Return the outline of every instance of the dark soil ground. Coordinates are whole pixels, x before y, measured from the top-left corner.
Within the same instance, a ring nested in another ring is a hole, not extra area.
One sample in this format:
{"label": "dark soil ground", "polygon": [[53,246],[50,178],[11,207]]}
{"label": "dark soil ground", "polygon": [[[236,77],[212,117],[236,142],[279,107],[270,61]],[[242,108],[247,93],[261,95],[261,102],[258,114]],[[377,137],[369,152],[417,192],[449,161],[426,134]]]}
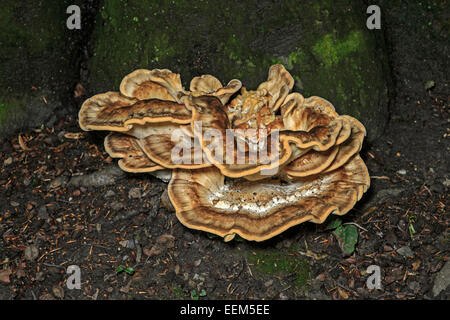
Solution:
{"label": "dark soil ground", "polygon": [[[385,135],[371,145],[366,144],[361,154],[370,170],[372,185],[369,191],[353,210],[342,218],[344,223],[353,223],[358,228],[359,238],[355,251],[349,256],[344,256],[333,233],[324,225],[305,223],[261,244],[237,239],[225,244],[221,238],[184,227],[167,207],[162,196],[167,184],[150,175],[124,173],[117,169],[116,164],[104,151],[102,133],[80,133],[76,113],[83,99],[75,100],[66,117],[37,129],[23,132],[4,140],[0,145],[0,299],[365,299],[450,299],[450,287],[436,295],[433,291],[438,273],[443,271],[449,255],[449,195],[450,177],[448,167],[450,130],[449,121],[448,44],[441,42],[439,25],[420,30],[414,23],[421,20],[425,26],[429,18],[425,12],[412,19],[403,12],[390,11],[385,17],[393,80],[390,122]],[[67,280],[66,267],[77,264],[81,270],[81,289],[69,290],[65,284]],[[368,290],[366,281],[369,276],[366,271],[371,264],[381,268],[381,289]],[[117,272],[120,266],[133,268],[134,273]],[[426,81],[435,81],[431,90],[425,88]]]}

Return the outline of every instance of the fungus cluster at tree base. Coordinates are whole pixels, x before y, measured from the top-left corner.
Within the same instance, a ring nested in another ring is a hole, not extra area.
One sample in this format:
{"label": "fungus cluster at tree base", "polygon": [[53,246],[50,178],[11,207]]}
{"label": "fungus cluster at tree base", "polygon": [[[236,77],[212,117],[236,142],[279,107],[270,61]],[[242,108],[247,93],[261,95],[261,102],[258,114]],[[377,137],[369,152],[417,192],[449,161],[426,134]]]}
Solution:
{"label": "fungus cluster at tree base", "polygon": [[105,149],[111,157],[119,158],[119,168],[129,172],[162,172],[173,170],[167,192],[180,223],[190,228],[214,233],[229,241],[236,235],[249,240],[262,241],[270,238],[293,226],[306,221],[321,223],[331,214],[343,215],[353,207],[370,185],[370,178],[366,167],[359,155],[366,132],[364,126],[355,118],[337,113],[331,103],[320,97],[303,97],[299,92],[290,93],[295,81],[282,65],[273,65],[269,70],[268,79],[253,90],[247,90],[238,79],[233,79],[225,87],[215,76],[207,75],[193,78],[188,91],[184,89],[179,75],[165,69],[137,70],[125,77],[120,86],[120,91],[95,95],[84,102],[79,113],[80,127],[84,130],[104,130],[112,132],[105,138]]}

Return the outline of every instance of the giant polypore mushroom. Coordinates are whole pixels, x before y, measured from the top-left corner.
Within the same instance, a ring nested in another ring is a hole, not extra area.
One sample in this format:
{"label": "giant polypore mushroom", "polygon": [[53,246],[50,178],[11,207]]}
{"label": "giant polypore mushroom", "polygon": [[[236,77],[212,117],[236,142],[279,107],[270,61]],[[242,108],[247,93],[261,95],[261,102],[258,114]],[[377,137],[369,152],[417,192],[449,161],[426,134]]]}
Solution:
{"label": "giant polypore mushroom", "polygon": [[300,178],[293,178],[289,184],[282,184],[280,179],[270,179],[262,180],[257,183],[242,179],[230,179],[223,176],[217,168],[213,167],[196,170],[187,170],[177,169],[173,171],[172,178],[169,185],[169,196],[175,208],[178,219],[187,227],[205,231],[222,236],[226,240],[230,240],[237,234],[248,240],[262,241],[270,238],[297,224],[307,221],[318,223],[324,222],[327,216],[332,213],[342,215],[348,212],[367,189],[369,185],[369,175],[365,166],[359,155],[355,155],[352,159],[338,169],[333,171]]}
{"label": "giant polypore mushroom", "polygon": [[290,93],[294,85],[294,79],[282,65],[275,65],[269,68],[268,78],[254,90],[245,89],[239,80],[233,79],[225,86],[211,74],[192,78],[188,91],[182,87],[180,76],[166,69],[137,70],[125,77],[120,86],[120,92],[110,92],[92,97],[83,104],[79,114],[80,127],[85,130],[103,130],[114,131],[105,138],[105,149],[113,157],[120,158],[119,165],[123,170],[133,172],[155,172],[172,169],[168,193],[179,220],[187,227],[214,233],[229,241],[237,234],[246,239],[260,241],[268,239],[295,225],[307,221],[322,223],[330,213],[341,215],[349,211],[367,190],[370,184],[368,170],[359,155],[366,132],[363,125],[353,117],[338,114],[330,102],[320,97],[305,98],[299,93]]}

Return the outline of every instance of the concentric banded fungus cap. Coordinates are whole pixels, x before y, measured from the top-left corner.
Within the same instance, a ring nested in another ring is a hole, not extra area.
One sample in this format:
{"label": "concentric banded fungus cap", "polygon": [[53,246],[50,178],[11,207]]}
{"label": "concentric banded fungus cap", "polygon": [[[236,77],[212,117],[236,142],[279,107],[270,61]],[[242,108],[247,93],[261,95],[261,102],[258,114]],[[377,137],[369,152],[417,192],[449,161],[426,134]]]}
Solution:
{"label": "concentric banded fungus cap", "polygon": [[[282,65],[275,65],[270,68],[267,81],[259,85],[257,91],[248,91],[243,87],[241,93],[228,104],[224,106],[224,102],[241,86],[241,82],[233,80],[224,88],[216,78],[209,75],[194,78],[191,82],[191,94],[182,97],[187,109],[191,110],[193,115],[191,124],[195,136],[199,139],[203,149],[209,161],[219,168],[224,175],[235,178],[248,176],[252,180],[259,179],[276,174],[279,167],[291,158],[291,151],[287,138],[279,139],[279,130],[284,130],[284,125],[281,116],[275,113],[293,86],[294,80]],[[228,94],[225,100],[218,94],[225,90]],[[233,132],[234,138],[230,141],[229,132]],[[216,131],[217,135],[207,136]],[[201,123],[201,127],[196,127],[196,123]],[[260,175],[263,170],[265,175]]]}
{"label": "concentric banded fungus cap", "polygon": [[[353,156],[360,151],[365,134],[365,128],[359,121],[352,117],[346,115],[340,116],[348,125],[350,129],[342,129],[339,137],[350,136],[340,144],[337,143],[330,148],[324,151],[318,151],[311,149],[304,154],[297,157],[283,168],[281,169],[290,176],[303,177],[316,174],[322,172],[330,172],[342,166]],[[342,134],[342,131],[347,131],[351,133],[349,134],[346,132]]]}
{"label": "concentric banded fungus cap", "polygon": [[204,155],[198,139],[192,136],[189,125],[182,126],[170,123],[161,123],[147,127],[145,136],[136,141],[145,154],[153,161],[167,168],[173,169],[174,168],[197,169],[211,166]]}
{"label": "concentric banded fungus cap", "polygon": [[178,219],[186,226],[190,228],[210,232],[223,237],[226,241],[232,239],[235,233],[248,240],[262,241],[270,238],[297,224],[307,221],[322,223],[330,213],[342,215],[349,211],[367,189],[370,183],[367,167],[358,155],[354,155],[345,165],[334,171],[302,178],[297,178],[289,184],[281,184],[279,180],[271,179],[255,182],[248,181],[241,179],[225,179],[218,169],[213,167],[196,170],[174,170],[168,191],[170,199],[175,208]]}
{"label": "concentric banded fungus cap", "polygon": [[281,64],[277,64],[270,67],[267,81],[260,84],[257,89],[258,91],[265,90],[270,94],[269,108],[273,111],[276,111],[281,105],[284,101],[286,97],[292,89],[294,85],[294,80],[288,71]]}
{"label": "concentric banded fungus cap", "polygon": [[[268,143],[257,153],[250,152],[254,147],[246,141],[239,141],[233,136],[230,137],[229,130],[231,126],[227,113],[223,109],[221,102],[217,98],[210,96],[204,96],[194,97],[190,96],[184,103],[192,110],[192,122],[191,124],[194,135],[199,141],[205,155],[209,162],[217,166],[224,175],[235,178],[249,176],[263,171],[267,176],[276,174],[279,166],[285,162],[290,158],[291,152],[287,139],[267,139]],[[241,148],[243,152],[239,152],[237,146],[243,144],[247,144],[247,146]],[[257,158],[252,156],[258,154]]]}
{"label": "concentric banded fungus cap", "polygon": [[286,97],[285,102],[281,107],[281,112],[285,130],[282,134],[286,136],[290,142],[297,144],[298,147],[303,149],[308,148],[312,148],[318,151],[326,151],[338,142],[342,142],[350,136],[350,126],[347,119],[340,116],[336,113],[333,106],[324,99],[317,97],[312,97],[305,99],[300,93],[292,93]]}
{"label": "concentric banded fungus cap", "polygon": [[288,175],[299,177],[303,177],[316,174],[321,172],[330,166],[338,154],[339,148],[338,146],[335,146],[325,151],[321,151],[309,150],[303,155],[297,158],[285,166],[283,169]]}
{"label": "concentric banded fungus cap", "polygon": [[351,127],[351,134],[349,138],[341,144],[337,146],[339,150],[334,160],[329,167],[328,166],[323,172],[329,172],[334,170],[345,164],[350,158],[361,150],[364,137],[366,133],[365,127],[356,119],[350,116],[344,115],[342,117],[346,119],[350,123]]}
{"label": "concentric banded fungus cap", "polygon": [[104,140],[105,149],[110,156],[114,158],[121,158],[118,163],[119,167],[123,170],[129,172],[151,172],[165,168],[152,161],[147,157],[138,144],[138,139],[132,136],[120,133],[111,132]]}
{"label": "concentric banded fungus cap", "polygon": [[140,100],[126,97],[117,92],[107,92],[107,93],[95,95],[84,102],[79,112],[79,123],[81,128],[86,131],[93,130],[105,130],[121,132],[129,131],[135,124],[142,125],[147,123],[172,122],[182,124],[186,124],[190,123],[191,117],[191,113],[183,104],[179,104],[175,102],[156,99],[144,100]]}
{"label": "concentric banded fungus cap", "polygon": [[177,101],[177,97],[180,92],[184,92],[179,74],[174,73],[167,69],[153,69],[155,70],[138,69],[124,77],[120,85],[120,91],[122,95],[132,98],[135,98],[141,100],[155,99],[171,101]]}
{"label": "concentric banded fungus cap", "polygon": [[224,88],[220,81],[215,77],[211,75],[203,75],[199,77],[195,77],[191,80],[190,87],[190,92],[187,92],[188,95],[197,96],[208,95],[217,97],[221,102],[224,106],[226,104],[232,95],[241,89],[242,85],[241,81],[234,79],[229,82]]}

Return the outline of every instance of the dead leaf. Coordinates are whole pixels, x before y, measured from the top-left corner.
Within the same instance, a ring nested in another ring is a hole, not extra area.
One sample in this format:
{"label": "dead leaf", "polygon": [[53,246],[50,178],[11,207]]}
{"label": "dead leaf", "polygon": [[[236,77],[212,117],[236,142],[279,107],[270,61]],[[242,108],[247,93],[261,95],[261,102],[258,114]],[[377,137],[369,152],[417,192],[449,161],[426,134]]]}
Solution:
{"label": "dead leaf", "polygon": [[86,135],[82,132],[69,132],[64,134],[64,137],[68,139],[77,139],[75,140],[83,139],[85,136]]}
{"label": "dead leaf", "polygon": [[127,285],[123,286],[120,290],[120,292],[124,293],[128,293],[130,289],[133,279],[131,279],[128,283]]}
{"label": "dead leaf", "polygon": [[9,277],[11,274],[12,273],[10,268],[4,270],[0,270],[0,282],[2,282],[9,285],[10,281]]}
{"label": "dead leaf", "polygon": [[144,277],[142,273],[143,272],[137,271],[133,274],[132,279],[134,281],[138,281],[144,279]]}
{"label": "dead leaf", "polygon": [[170,248],[174,247],[175,236],[168,234],[164,234],[159,237],[158,238],[156,241],[158,244],[164,245],[168,248]]}
{"label": "dead leaf", "polygon": [[99,290],[97,287],[96,291],[92,297],[92,300],[97,300],[99,292]]}
{"label": "dead leaf", "polygon": [[152,246],[152,248],[150,249],[145,248],[143,249],[143,253],[147,256],[159,255],[161,253],[161,249],[160,248],[156,246]]}
{"label": "dead leaf", "polygon": [[377,179],[390,181],[390,178],[387,176],[372,176],[369,178],[373,179]]}
{"label": "dead leaf", "polygon": [[25,151],[31,151],[32,149],[26,146],[26,145],[21,135],[18,136],[18,141],[21,148]]}
{"label": "dead leaf", "polygon": [[18,271],[17,269],[16,276],[19,279],[26,277],[26,273],[23,269],[19,269]]}
{"label": "dead leaf", "polygon": [[348,293],[344,290],[338,287],[338,291],[340,296],[344,299],[348,299],[349,297]]}
{"label": "dead leaf", "polygon": [[418,260],[413,263],[412,264],[412,271],[417,271],[421,264],[421,262],[422,261]]}
{"label": "dead leaf", "polygon": [[74,91],[74,98],[78,98],[82,97],[86,95],[86,91],[84,87],[79,83],[77,83],[77,84]]}
{"label": "dead leaf", "polygon": [[365,211],[361,217],[360,218],[360,219],[363,218],[369,214],[375,211],[378,208],[375,206],[373,206],[371,207]]}
{"label": "dead leaf", "polygon": [[318,254],[314,252],[313,252],[308,249],[306,252],[301,251],[297,251],[301,254],[308,257],[312,258],[316,260],[320,260],[325,258],[329,255],[325,254]]}

